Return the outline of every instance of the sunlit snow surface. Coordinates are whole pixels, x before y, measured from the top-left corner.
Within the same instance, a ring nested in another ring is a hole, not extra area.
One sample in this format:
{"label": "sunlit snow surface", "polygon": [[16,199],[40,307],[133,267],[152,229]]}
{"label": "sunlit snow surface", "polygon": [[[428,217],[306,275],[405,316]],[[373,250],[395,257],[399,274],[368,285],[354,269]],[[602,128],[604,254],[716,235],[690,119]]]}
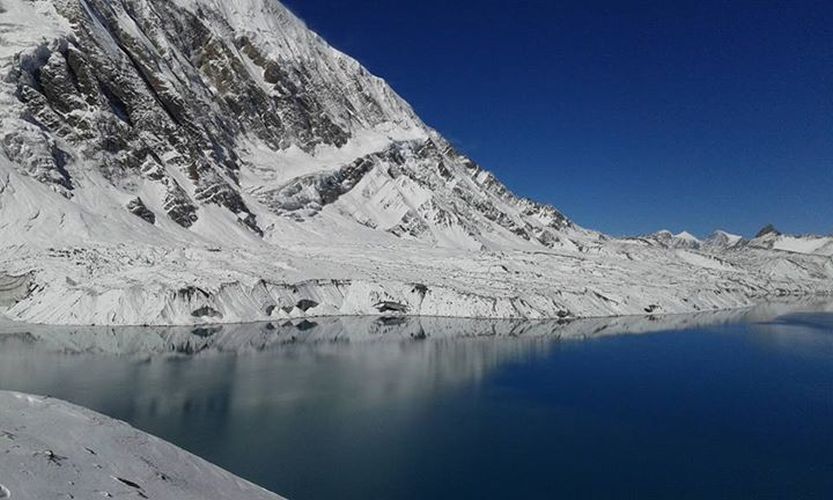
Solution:
{"label": "sunlit snow surface", "polygon": [[46,500],[72,498],[163,498],[193,500],[212,498],[245,499],[279,499],[277,495],[270,493],[172,445],[98,413],[58,400],[13,392],[0,391],[0,483],[0,498],[13,498],[25,500]]}

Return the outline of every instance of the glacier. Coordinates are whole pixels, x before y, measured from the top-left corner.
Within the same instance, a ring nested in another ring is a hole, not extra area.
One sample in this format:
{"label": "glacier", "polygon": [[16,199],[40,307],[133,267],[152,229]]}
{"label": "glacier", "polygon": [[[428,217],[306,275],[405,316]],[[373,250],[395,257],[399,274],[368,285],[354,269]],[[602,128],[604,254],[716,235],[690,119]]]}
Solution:
{"label": "glacier", "polygon": [[572,318],[693,312],[744,307],[776,297],[823,295],[833,292],[833,245],[830,238],[763,235],[747,242],[727,233],[703,242],[686,233],[619,239],[579,226],[556,208],[516,196],[493,176],[430,128],[386,82],[331,46],[276,0],[0,0],[0,313],[13,320],[33,323],[89,325],[177,325],[242,322],[344,315],[401,315],[500,318]]}

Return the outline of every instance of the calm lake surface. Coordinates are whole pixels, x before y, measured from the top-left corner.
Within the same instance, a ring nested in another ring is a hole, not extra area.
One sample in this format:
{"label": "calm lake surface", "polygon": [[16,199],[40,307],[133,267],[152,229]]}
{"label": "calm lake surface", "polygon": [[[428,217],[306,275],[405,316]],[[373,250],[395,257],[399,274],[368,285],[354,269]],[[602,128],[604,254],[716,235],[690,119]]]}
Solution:
{"label": "calm lake surface", "polygon": [[794,313],[775,306],[754,311],[560,324],[452,320],[344,319],[193,329],[63,329],[8,327],[0,339],[0,388],[52,395],[97,410],[161,437],[269,489],[294,499],[537,498],[833,498],[833,315],[811,307]]}

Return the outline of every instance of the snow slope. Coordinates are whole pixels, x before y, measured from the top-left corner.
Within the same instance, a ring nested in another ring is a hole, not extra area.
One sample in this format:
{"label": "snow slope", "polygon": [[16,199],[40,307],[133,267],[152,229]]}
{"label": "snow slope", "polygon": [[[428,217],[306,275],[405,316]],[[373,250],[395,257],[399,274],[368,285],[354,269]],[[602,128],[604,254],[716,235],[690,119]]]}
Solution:
{"label": "snow slope", "polygon": [[812,255],[833,256],[833,237],[813,235],[793,236],[780,233],[773,227],[769,226],[762,230],[755,238],[748,240],[739,235],[734,234],[718,229],[703,241],[685,231],[675,234],[665,230],[638,238],[651,245],[671,249],[688,249],[699,250],[709,253],[719,253],[748,246],[757,248]]}
{"label": "snow slope", "polygon": [[662,230],[655,233],[642,237],[642,239],[652,244],[671,249],[699,249],[703,243],[696,237],[687,231],[683,231],[675,235],[670,231],[666,230]]}
{"label": "snow slope", "polygon": [[4,458],[0,462],[0,498],[43,500],[73,498],[174,498],[183,500],[212,498],[247,499],[276,499],[280,497],[229,473],[164,441],[134,429],[126,424],[63,401],[0,390],[0,452]]}
{"label": "snow slope", "polygon": [[167,324],[220,323],[327,315],[397,314],[526,318],[599,316],[708,310],[745,306],[772,296],[830,293],[833,265],[826,255],[787,254],[752,245],[708,257],[691,234],[671,235],[675,245],[657,244],[658,239],[619,240],[577,226],[555,208],[518,197],[425,124],[385,82],[322,40],[276,0],[0,0],[0,66],[4,75],[0,88],[0,306],[11,319],[54,324]]}
{"label": "snow slope", "polygon": [[833,256],[833,237],[817,236],[813,235],[801,236],[795,236],[771,233],[751,240],[750,245],[762,248],[768,248],[774,250],[804,254],[811,254],[827,256]]}

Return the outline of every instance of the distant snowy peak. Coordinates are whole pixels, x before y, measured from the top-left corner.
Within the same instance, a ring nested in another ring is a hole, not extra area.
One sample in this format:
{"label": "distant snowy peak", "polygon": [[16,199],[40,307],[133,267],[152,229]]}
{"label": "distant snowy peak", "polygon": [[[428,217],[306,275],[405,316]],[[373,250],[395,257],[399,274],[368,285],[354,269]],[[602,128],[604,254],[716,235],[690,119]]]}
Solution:
{"label": "distant snowy peak", "polygon": [[703,241],[703,249],[719,250],[735,248],[743,244],[745,240],[742,236],[734,234],[721,230],[717,230]]}
{"label": "distant snowy peak", "polygon": [[578,229],[556,209],[514,196],[493,176],[453,149],[437,132],[427,127],[390,87],[351,58],[333,48],[276,0],[2,0],[3,49],[0,53],[6,84],[1,92],[0,148],[17,173],[36,180],[83,210],[100,214],[121,211],[170,234],[181,229],[216,239],[220,218],[231,220],[251,236],[274,240],[271,232],[287,220],[302,226],[314,225],[321,218],[339,219],[359,233],[368,228],[396,238],[414,240],[436,246],[470,249],[520,247],[578,248],[597,235]]}
{"label": "distant snowy peak", "polygon": [[668,230],[662,230],[655,233],[642,237],[642,239],[657,246],[674,249],[699,249],[702,243],[697,237],[686,231],[675,234]]}
{"label": "distant snowy peak", "polygon": [[687,231],[684,231],[675,235],[674,234],[674,238],[681,241],[685,241],[693,243],[700,243],[699,239]]}
{"label": "distant snowy peak", "polygon": [[833,256],[833,236],[804,235],[800,236],[788,235],[782,234],[774,229],[770,231],[762,230],[757,237],[751,240],[749,244],[754,247],[795,253],[828,256]]}

